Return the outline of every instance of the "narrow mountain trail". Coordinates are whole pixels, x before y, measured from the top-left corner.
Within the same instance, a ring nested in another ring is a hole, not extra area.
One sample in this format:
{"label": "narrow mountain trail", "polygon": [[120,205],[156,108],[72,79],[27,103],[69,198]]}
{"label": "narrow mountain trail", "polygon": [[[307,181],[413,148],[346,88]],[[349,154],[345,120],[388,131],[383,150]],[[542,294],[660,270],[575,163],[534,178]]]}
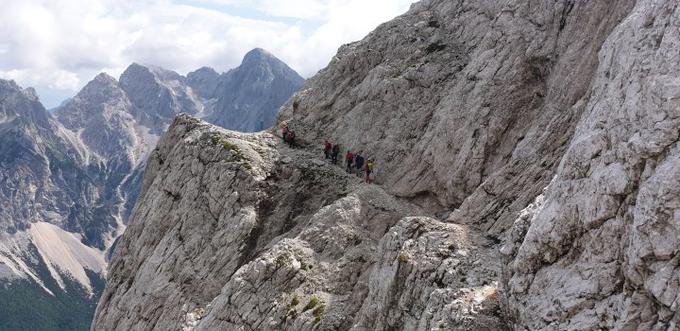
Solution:
{"label": "narrow mountain trail", "polygon": [[[401,247],[395,245],[399,252],[396,256],[398,267],[394,276],[395,280],[402,278],[411,279],[414,283],[405,283],[400,286],[409,285],[413,288],[400,288],[399,290],[411,291],[420,285],[414,280],[424,276],[438,288],[425,296],[444,306],[437,308],[439,321],[429,325],[424,329],[447,330],[453,327],[457,329],[491,329],[500,330],[506,328],[502,321],[499,299],[497,295],[498,281],[501,270],[501,259],[500,255],[501,241],[475,226],[468,224],[458,224],[446,222],[451,210],[444,210],[438,203],[413,197],[398,197],[393,195],[377,181],[371,184],[365,182],[362,176],[348,173],[345,169],[345,161],[343,157],[335,164],[324,158],[321,142],[316,145],[307,141],[302,141],[303,147],[292,148],[282,142],[277,145],[283,163],[293,167],[308,168],[315,167],[329,179],[324,185],[336,185],[340,178],[347,182],[347,192],[357,192],[368,189],[379,190],[381,194],[389,195],[398,204],[406,208],[401,217],[419,220],[407,225],[408,221],[403,221],[385,229],[383,240],[403,231],[404,227],[415,232],[412,237],[403,241]],[[367,323],[354,325],[353,330],[371,329],[375,319]],[[373,266],[373,272],[378,272],[382,276],[386,266],[384,262]],[[442,240],[451,244],[442,251],[442,245],[430,244]],[[440,314],[444,310],[448,310],[449,316],[445,318],[446,314]],[[379,311],[388,307],[372,307]],[[401,306],[410,313],[411,307]],[[417,324],[418,329],[423,329],[424,324]],[[421,273],[413,273],[413,269],[417,270]],[[446,249],[454,251],[451,255]],[[386,320],[382,323],[390,324]]]}
{"label": "narrow mountain trail", "polygon": [[315,148],[290,148],[271,133],[245,134],[224,130],[184,115],[177,118],[150,158],[142,192],[128,229],[120,241],[112,259],[109,283],[98,308],[94,327],[98,329],[168,329],[201,330],[229,329],[260,330],[349,330],[396,329],[433,330],[466,329],[503,329],[496,290],[499,269],[498,242],[467,225],[447,223],[435,218],[440,209],[430,209],[386,192],[380,185],[370,184],[323,159],[323,153]]}

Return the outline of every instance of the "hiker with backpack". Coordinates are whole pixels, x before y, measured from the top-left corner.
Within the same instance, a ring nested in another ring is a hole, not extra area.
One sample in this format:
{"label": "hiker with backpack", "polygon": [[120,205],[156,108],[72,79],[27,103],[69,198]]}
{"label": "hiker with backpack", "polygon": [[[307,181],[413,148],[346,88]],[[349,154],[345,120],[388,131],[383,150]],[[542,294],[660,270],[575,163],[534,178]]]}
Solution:
{"label": "hiker with backpack", "polygon": [[355,162],[355,168],[358,176],[361,177],[361,172],[363,168],[365,159],[364,158],[361,154],[362,153],[361,151],[357,153],[354,158]]}
{"label": "hiker with backpack", "polygon": [[338,157],[340,153],[340,148],[338,144],[334,144],[336,145],[333,145],[331,155],[331,160],[334,165],[337,164],[338,160]]}
{"label": "hiker with backpack", "polygon": [[283,141],[287,143],[288,142],[288,138],[289,130],[288,126],[284,124],[281,130],[282,136]]}
{"label": "hiker with backpack", "polygon": [[346,161],[346,169],[348,173],[351,173],[354,162],[354,154],[350,151],[352,150],[348,150],[345,157]]}
{"label": "hiker with backpack", "polygon": [[326,139],[324,145],[324,151],[325,159],[331,159],[331,153],[332,147],[330,142]]}
{"label": "hiker with backpack", "polygon": [[365,179],[366,183],[371,184],[372,182],[372,178],[371,176],[373,171],[374,165],[374,163],[372,159],[369,159],[366,164],[365,167]]}
{"label": "hiker with backpack", "polygon": [[291,148],[293,148],[295,145],[295,141],[296,135],[294,130],[289,130],[287,137],[288,143]]}

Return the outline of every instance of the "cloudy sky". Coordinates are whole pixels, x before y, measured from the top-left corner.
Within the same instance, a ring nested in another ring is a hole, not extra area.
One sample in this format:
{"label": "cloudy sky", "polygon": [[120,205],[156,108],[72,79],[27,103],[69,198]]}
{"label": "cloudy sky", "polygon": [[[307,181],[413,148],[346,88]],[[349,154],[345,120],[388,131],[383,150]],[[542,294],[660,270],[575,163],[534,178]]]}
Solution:
{"label": "cloudy sky", "polygon": [[0,78],[15,80],[24,87],[32,86],[37,89],[46,108],[54,107],[66,98],[72,96],[88,81],[102,71],[117,77],[132,62],[157,65],[185,74],[190,71],[206,65],[223,72],[238,65],[243,55],[252,48],[261,47],[270,51],[283,60],[305,77],[309,77],[326,65],[341,44],[360,39],[380,24],[406,11],[414,0],[0,0]]}

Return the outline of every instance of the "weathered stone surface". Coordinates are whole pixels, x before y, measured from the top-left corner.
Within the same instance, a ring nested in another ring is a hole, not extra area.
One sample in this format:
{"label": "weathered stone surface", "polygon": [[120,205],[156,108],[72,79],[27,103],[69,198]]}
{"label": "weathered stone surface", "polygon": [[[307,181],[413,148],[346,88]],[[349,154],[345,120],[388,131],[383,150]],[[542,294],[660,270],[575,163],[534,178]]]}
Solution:
{"label": "weathered stone surface", "polygon": [[680,9],[677,3],[669,1],[639,1],[631,15],[611,34],[600,51],[600,65],[594,79],[584,114],[556,175],[541,197],[519,219],[504,250],[507,264],[503,289],[509,313],[516,318],[516,328],[533,330],[582,329],[669,330],[679,327],[680,316],[678,312],[680,275],[677,252],[680,248],[680,105],[680,65],[678,25],[680,21]]}
{"label": "weathered stone surface", "polygon": [[[320,163],[309,151],[288,149],[275,137],[268,133],[246,135],[222,130],[185,116],[179,116],[152,155],[145,176],[144,187],[131,221],[114,254],[106,291],[98,307],[93,330],[173,330],[177,329],[222,330],[238,329],[251,330],[371,329],[375,321],[381,321],[384,329],[401,326],[425,328],[480,324],[476,318],[491,326],[501,326],[494,285],[499,265],[483,265],[477,259],[490,260],[495,251],[493,242],[473,230],[423,217],[406,217],[426,214],[420,207],[392,196],[377,186],[364,183],[358,178],[329,163]],[[443,311],[456,311],[451,317]]]}
{"label": "weathered stone surface", "polygon": [[414,5],[410,12],[381,26],[362,41],[343,46],[327,68],[308,80],[304,88],[282,110],[279,120],[287,123],[302,136],[318,142],[328,138],[354,150],[362,150],[376,160],[376,180],[397,195],[408,197],[434,197],[446,208],[457,209],[450,215],[453,222],[480,223],[497,234],[510,227],[518,212],[534,199],[549,182],[589,97],[588,88],[598,64],[597,52],[605,39],[620,20],[626,17],[634,1],[457,1],[425,0]]}
{"label": "weathered stone surface", "polygon": [[369,185],[319,160],[309,149],[288,149],[268,133],[244,135],[218,130],[182,115],[154,154],[132,224],[113,260],[112,280],[99,307],[95,329],[387,330],[512,329],[520,330],[671,329],[678,328],[680,170],[679,37],[680,10],[676,2],[660,0],[618,1],[460,1],[426,0],[414,5],[408,13],[383,25],[362,41],[343,46],[334,60],[285,105],[278,120],[296,130],[302,146],[316,146],[326,138],[375,159],[377,185]]}

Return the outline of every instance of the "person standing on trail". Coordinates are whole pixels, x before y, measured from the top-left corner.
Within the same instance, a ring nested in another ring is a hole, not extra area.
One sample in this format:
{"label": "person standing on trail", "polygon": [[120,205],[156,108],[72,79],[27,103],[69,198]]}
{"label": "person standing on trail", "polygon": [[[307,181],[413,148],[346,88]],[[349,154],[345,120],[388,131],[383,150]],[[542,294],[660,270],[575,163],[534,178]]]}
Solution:
{"label": "person standing on trail", "polygon": [[370,184],[372,181],[372,180],[371,176],[373,171],[374,165],[374,163],[372,159],[369,159],[366,164],[365,169],[365,181]]}
{"label": "person standing on trail", "polygon": [[336,144],[332,146],[331,159],[333,164],[337,164],[338,160],[338,157],[340,153],[340,148],[338,144]]}
{"label": "person standing on trail", "polygon": [[347,172],[351,173],[354,161],[354,154],[350,151],[352,150],[348,150],[345,157],[346,161],[346,168]]}
{"label": "person standing on trail", "polygon": [[325,142],[324,147],[324,151],[325,159],[330,159],[331,157],[331,153],[332,147],[330,142],[326,139]]}
{"label": "person standing on trail", "polygon": [[295,139],[296,135],[294,130],[289,130],[287,138],[290,146],[292,149],[295,145]]}
{"label": "person standing on trail", "polygon": [[284,142],[288,142],[288,139],[289,129],[287,125],[284,125],[282,128],[282,137],[284,141]]}
{"label": "person standing on trail", "polygon": [[363,152],[359,151],[354,158],[355,160],[355,168],[359,177],[361,177],[361,172],[363,168],[365,159],[364,158],[361,154]]}

